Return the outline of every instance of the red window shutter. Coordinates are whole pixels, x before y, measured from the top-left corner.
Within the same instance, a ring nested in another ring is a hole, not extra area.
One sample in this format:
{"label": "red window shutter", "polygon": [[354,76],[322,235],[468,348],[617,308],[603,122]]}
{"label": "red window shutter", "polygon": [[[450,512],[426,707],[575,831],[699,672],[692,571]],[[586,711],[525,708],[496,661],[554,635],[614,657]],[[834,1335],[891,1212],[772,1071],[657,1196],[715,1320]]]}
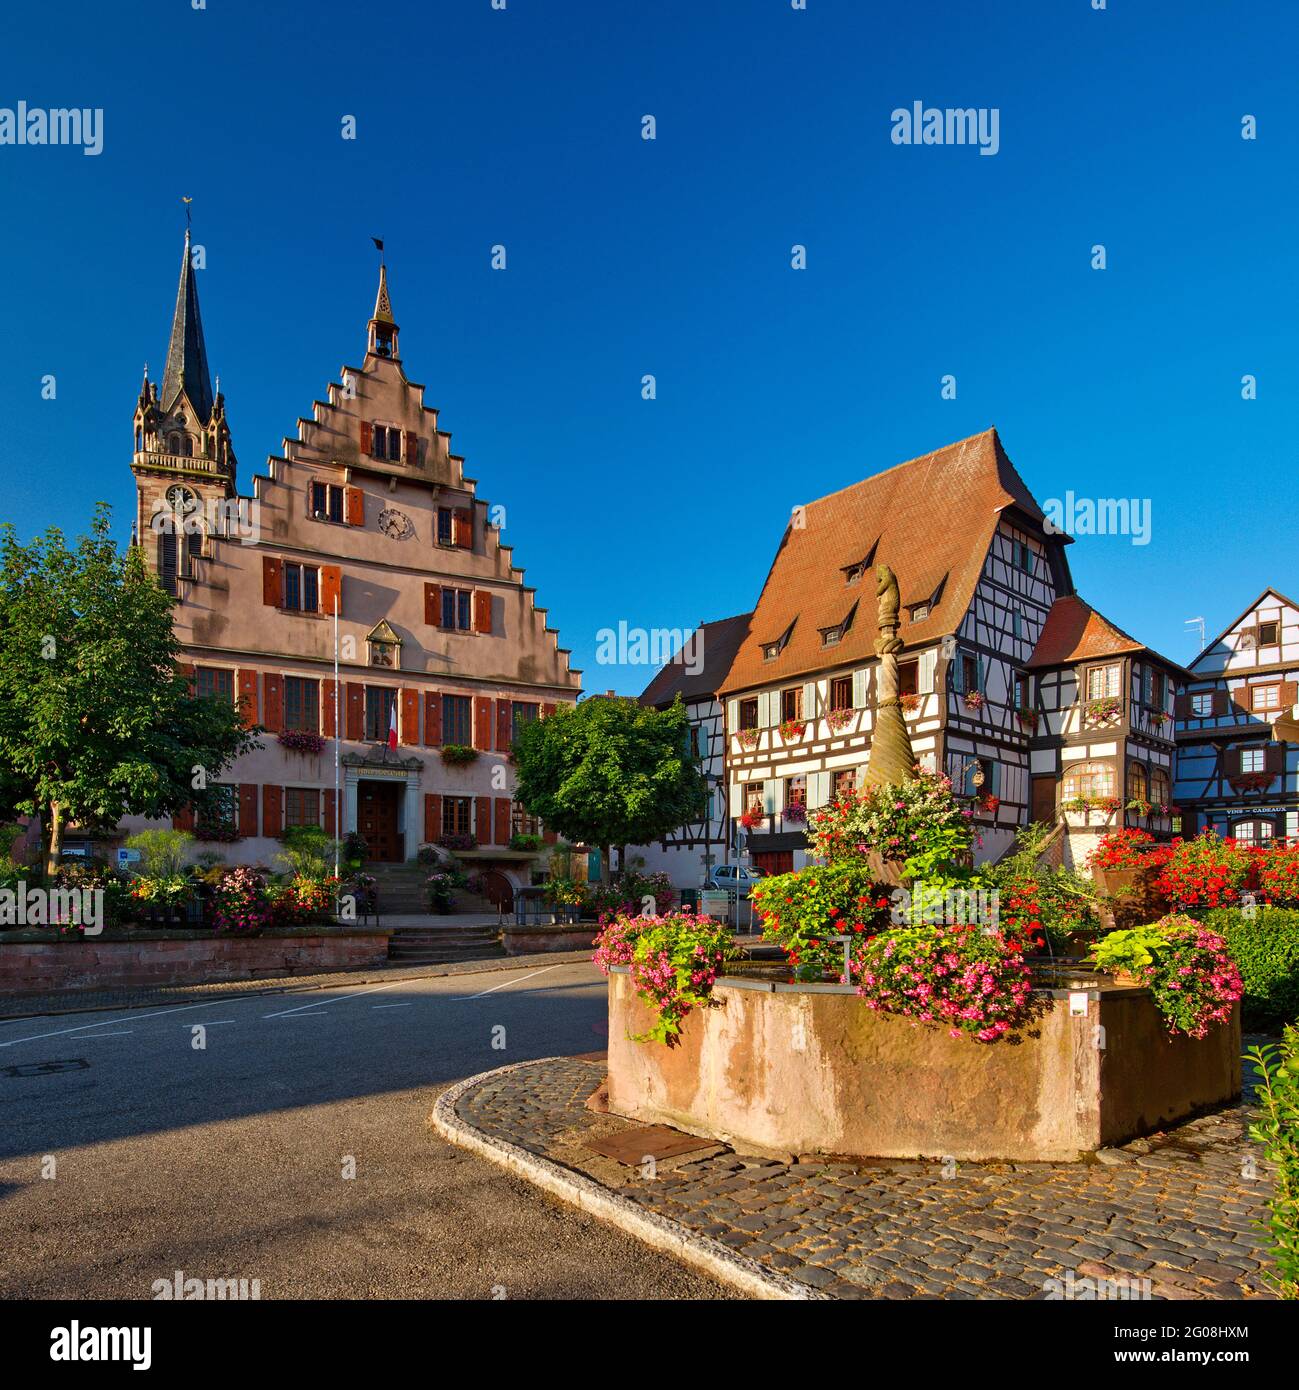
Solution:
{"label": "red window shutter", "polygon": [[282,600],[281,576],[282,562],[278,557],[263,556],[263,602],[265,606],[280,607]]}
{"label": "red window shutter", "polygon": [[238,701],[245,728],[251,727],[258,722],[258,705],[257,674],[256,670],[238,669],[237,674],[237,683]]}
{"label": "red window shutter", "polygon": [[426,692],[424,698],[424,742],[426,746],[438,746],[442,743],[441,732],[441,694],[434,692]]}
{"label": "red window shutter", "polygon": [[280,675],[268,673],[263,677],[263,723],[268,732],[275,733],[281,732],[283,725],[283,679]]}
{"label": "red window shutter", "polygon": [[471,509],[463,508],[454,508],[452,519],[452,542],[454,546],[473,549],[473,514]]}
{"label": "red window shutter", "polygon": [[365,711],[364,686],[358,683],[348,682],[346,686],[346,738],[352,741],[362,741],[364,737],[364,715]]}
{"label": "red window shutter", "polygon": [[509,797],[499,797],[494,799],[494,825],[495,843],[502,846],[508,845],[510,838],[511,812],[511,802]]}
{"label": "red window shutter", "polygon": [[475,590],[473,594],[473,609],[474,631],[478,633],[485,633],[490,634],[492,630],[492,596],[490,592],[482,590]]}
{"label": "red window shutter", "polygon": [[543,842],[547,845],[554,845],[557,841],[557,836],[555,831],[543,827]]}
{"label": "red window shutter", "polygon": [[373,432],[371,423],[367,421],[362,421],[359,426],[360,434],[360,451],[363,455],[372,456],[373,450]]}
{"label": "red window shutter", "polygon": [[1230,712],[1231,698],[1229,692],[1225,690],[1214,690],[1212,694],[1212,710],[1214,716],[1224,716]]}
{"label": "red window shutter", "polygon": [[480,796],[475,799],[475,834],[479,845],[491,844],[491,797]]}
{"label": "red window shutter", "polygon": [[419,744],[419,714],[420,698],[419,691],[405,689],[401,690],[401,743],[409,745]]}
{"label": "red window shutter", "polygon": [[441,835],[441,796],[437,794],[426,794],[424,800],[424,843],[435,843]]}
{"label": "red window shutter", "polygon": [[424,603],[425,623],[432,626],[439,626],[441,619],[440,585],[426,582],[424,586]]}
{"label": "red window shutter", "polygon": [[195,815],[192,807],[187,806],[182,808],[175,813],[172,819],[172,829],[180,831],[193,832],[195,825]]}
{"label": "red window shutter", "polygon": [[1280,693],[1279,697],[1282,711],[1288,710],[1299,702],[1299,682],[1283,681],[1280,686]]}
{"label": "red window shutter", "polygon": [[320,598],[321,612],[332,615],[336,610],[341,617],[341,570],[339,566],[326,565],[321,567]]}
{"label": "red window shutter", "polygon": [[419,456],[419,438],[417,433],[410,431],[406,431],[404,437],[405,441],[404,454],[404,461],[411,465],[417,465]]}
{"label": "red window shutter", "polygon": [[557,706],[556,702],[543,702],[542,707],[542,717],[548,717],[556,712]]}
{"label": "red window shutter", "polygon": [[1193,810],[1180,808],[1180,835],[1185,839],[1195,839],[1198,820],[1198,813]]}
{"label": "red window shutter", "polygon": [[239,784],[238,834],[243,838],[252,838],[258,836],[258,789],[256,784]]}
{"label": "red window shutter", "polygon": [[349,485],[345,490],[345,510],[346,524],[350,526],[365,526],[365,513],[364,494],[361,488]]}
{"label": "red window shutter", "polygon": [[322,720],[322,733],[327,737],[335,737],[337,728],[336,723],[336,696],[337,688],[332,678],[323,678],[320,683],[321,688],[319,701]]}
{"label": "red window shutter", "polygon": [[504,699],[496,699],[496,747],[498,751],[509,751],[512,745],[512,701]]}
{"label": "red window shutter", "polygon": [[473,746],[481,751],[491,750],[492,740],[492,700],[487,697],[474,697],[474,715]]}
{"label": "red window shutter", "polygon": [[1274,776],[1284,773],[1285,769],[1285,746],[1281,744],[1269,744],[1264,751],[1264,771]]}
{"label": "red window shutter", "polygon": [[1173,713],[1176,720],[1186,720],[1193,716],[1190,694],[1180,694],[1174,697]]}
{"label": "red window shutter", "polygon": [[283,790],[279,785],[264,784],[262,788],[263,804],[262,810],[264,833],[269,837],[278,836],[284,828],[283,815]]}
{"label": "red window shutter", "polygon": [[337,838],[336,802],[333,788],[322,791],[323,821],[323,827],[326,834],[329,838]]}
{"label": "red window shutter", "polygon": [[183,663],[178,663],[177,670],[187,680],[189,693],[192,698],[196,693],[196,678],[195,667],[193,663]]}

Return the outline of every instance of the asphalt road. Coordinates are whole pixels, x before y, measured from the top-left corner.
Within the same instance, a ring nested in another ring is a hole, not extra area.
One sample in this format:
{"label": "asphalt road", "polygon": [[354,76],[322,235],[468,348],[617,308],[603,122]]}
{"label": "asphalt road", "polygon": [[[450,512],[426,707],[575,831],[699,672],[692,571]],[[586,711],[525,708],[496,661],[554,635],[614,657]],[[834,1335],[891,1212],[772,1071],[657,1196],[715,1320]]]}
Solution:
{"label": "asphalt road", "polygon": [[[0,1024],[0,1297],[150,1298],[155,1279],[258,1278],[262,1298],[598,1299],[732,1297],[729,1291],[438,1138],[425,1124],[438,1091],[456,1080],[513,1061],[594,1051],[605,1046],[605,985],[592,966],[582,963],[403,982],[300,996],[253,996],[165,1008],[22,1019]],[[194,1025],[204,1025],[205,1047],[196,1048]]]}

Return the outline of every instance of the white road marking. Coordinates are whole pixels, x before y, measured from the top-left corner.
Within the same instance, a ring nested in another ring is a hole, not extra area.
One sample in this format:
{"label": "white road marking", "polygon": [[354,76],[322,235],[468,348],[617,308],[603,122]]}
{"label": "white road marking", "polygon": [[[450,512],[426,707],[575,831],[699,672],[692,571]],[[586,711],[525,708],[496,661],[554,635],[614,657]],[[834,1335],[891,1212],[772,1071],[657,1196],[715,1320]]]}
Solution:
{"label": "white road marking", "polygon": [[512,978],[488,990],[483,991],[473,996],[459,996],[453,997],[453,1001],[466,1001],[481,998],[496,992],[511,985],[561,967],[563,963],[537,970],[516,979]]}
{"label": "white road marking", "polygon": [[317,1000],[295,1009],[264,1015],[264,1019],[284,1017],[312,1010],[319,1010],[325,1005],[340,1002],[386,990],[400,987],[406,981],[398,981],[387,985],[379,986],[371,990],[367,990],[326,1000]]}
{"label": "white road marking", "polygon": [[[126,1020],[120,1019],[111,1019],[95,1024],[83,1025],[15,1039],[5,1042],[0,1042],[0,1047],[9,1047],[21,1043],[108,1027]],[[176,1012],[217,1006],[220,1000],[204,1004],[186,1005],[142,1015],[131,1014],[130,1021],[141,1021],[148,1018],[162,1016]]]}
{"label": "white road marking", "polygon": [[[222,1024],[233,1023],[239,1020],[231,1019],[227,1020],[210,1020],[200,1026],[206,1027],[216,1026]],[[184,1023],[180,1025],[184,1028],[191,1029],[195,1026],[199,1025]]]}
{"label": "white road marking", "polygon": [[101,1038],[117,1036],[122,1036],[130,1034],[135,1030],[122,1030],[124,1031],[109,1033],[100,1033],[87,1040],[97,1040]]}
{"label": "white road marking", "polygon": [[400,1003],[398,1004],[387,1004],[371,1006],[372,1010],[393,1009],[413,1007],[413,1003]]}

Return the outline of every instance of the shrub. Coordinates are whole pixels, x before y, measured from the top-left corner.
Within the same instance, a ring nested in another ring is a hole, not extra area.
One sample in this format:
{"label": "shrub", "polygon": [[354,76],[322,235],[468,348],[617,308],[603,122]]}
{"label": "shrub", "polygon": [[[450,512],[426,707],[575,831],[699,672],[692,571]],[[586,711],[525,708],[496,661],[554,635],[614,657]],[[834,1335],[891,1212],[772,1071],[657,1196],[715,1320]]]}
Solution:
{"label": "shrub", "polygon": [[331,920],[340,881],[331,877],[320,878],[297,876],[289,883],[267,890],[271,918],[270,925],[284,927]]}
{"label": "shrub", "polygon": [[1240,901],[1241,896],[1256,880],[1256,854],[1246,847],[1220,837],[1212,831],[1207,831],[1191,841],[1174,841],[1157,879],[1157,886],[1176,907],[1219,907],[1232,905]]}
{"label": "shrub", "polygon": [[1098,838],[1097,843],[1088,856],[1088,867],[1119,870],[1139,869],[1145,866],[1148,853],[1155,847],[1154,837],[1142,829],[1128,828],[1106,833]]}
{"label": "shrub", "polygon": [[873,1010],[911,1018],[914,1023],[945,1024],[954,1038],[965,1034],[980,1042],[992,1042],[1023,1027],[1031,1017],[1031,977],[1023,958],[1023,943],[998,931],[989,932],[977,926],[949,925],[934,927],[893,928],[862,941],[853,954],[852,971],[859,994]]}
{"label": "shrub", "polygon": [[650,915],[662,914],[672,905],[675,895],[669,875],[664,872],[643,873],[636,870],[627,870],[612,884],[587,884],[585,894],[585,906],[600,916],[619,913],[633,914],[646,912]]}
{"label": "shrub", "polygon": [[889,922],[889,888],[876,883],[864,858],[811,868],[756,881],[750,891],[754,907],[763,917],[763,937],[778,944],[786,953],[793,980],[818,981],[829,974],[843,983],[843,947],[825,938],[837,935],[869,935],[879,930]]}
{"label": "shrub", "polygon": [[436,913],[450,913],[453,909],[455,888],[465,886],[466,879],[464,874],[456,871],[442,871],[430,875],[426,881],[430,903],[430,910]]}
{"label": "shrub", "polygon": [[139,874],[147,878],[165,878],[180,874],[184,867],[188,850],[195,837],[188,832],[171,829],[149,829],[137,833],[126,840],[126,847],[140,852]]}
{"label": "shrub", "polygon": [[1270,903],[1280,906],[1299,906],[1299,843],[1282,843],[1270,844],[1262,853],[1259,874],[1259,886],[1261,895]]}
{"label": "shrub", "polygon": [[1016,832],[1017,850],[984,871],[998,890],[1001,924],[1038,947],[1062,954],[1070,948],[1072,934],[1096,932],[1100,928],[1098,891],[1093,880],[1072,869],[1043,867],[1038,861],[1044,842],[1051,832],[1043,825],[1029,825]]}
{"label": "shrub", "polygon": [[545,843],[542,835],[526,832],[511,834],[508,847],[514,851],[536,851],[541,849]]}
{"label": "shrub", "polygon": [[300,825],[286,828],[282,838],[284,850],[275,856],[275,863],[283,867],[292,879],[303,878],[319,882],[332,876],[335,842],[331,840],[319,826]]}
{"label": "shrub", "polygon": [[1227,1022],[1243,991],[1240,973],[1227,950],[1225,938],[1204,925],[1184,915],[1172,914],[1146,927],[1110,932],[1093,945],[1090,958],[1101,968],[1126,969],[1151,991],[1172,1033],[1181,1032],[1198,1039],[1207,1035],[1211,1024]]}
{"label": "shrub", "polygon": [[1260,1116],[1250,1127],[1250,1137],[1263,1146],[1266,1157],[1276,1165],[1276,1176],[1266,1228],[1272,1240],[1268,1247],[1275,1267],[1262,1273],[1281,1299],[1299,1299],[1299,1029],[1292,1025],[1285,1028],[1280,1045],[1270,1044],[1251,1049],[1248,1055],[1257,1072]]}
{"label": "shrub", "polygon": [[1252,909],[1222,909],[1205,913],[1203,920],[1208,928],[1221,934],[1227,943],[1227,951],[1237,965],[1243,982],[1242,1023],[1247,1030],[1267,1030],[1299,1020],[1299,911],[1267,907]]}
{"label": "shrub", "polygon": [[685,912],[658,916],[635,917],[620,913],[605,925],[597,941],[596,962],[606,974],[611,964],[626,964],[638,996],[656,1013],[655,1021],[649,1030],[631,1039],[638,1042],[656,1041],[675,1046],[685,1016],[695,1008],[708,1007],[718,971],[735,950],[728,926]]}
{"label": "shrub", "polygon": [[439,837],[436,843],[441,848],[452,851],[467,851],[475,849],[478,844],[476,836],[470,833],[462,834],[448,834]]}
{"label": "shrub", "polygon": [[213,891],[212,910],[213,925],[217,931],[250,934],[260,931],[271,923],[272,909],[262,873],[246,866],[225,870]]}

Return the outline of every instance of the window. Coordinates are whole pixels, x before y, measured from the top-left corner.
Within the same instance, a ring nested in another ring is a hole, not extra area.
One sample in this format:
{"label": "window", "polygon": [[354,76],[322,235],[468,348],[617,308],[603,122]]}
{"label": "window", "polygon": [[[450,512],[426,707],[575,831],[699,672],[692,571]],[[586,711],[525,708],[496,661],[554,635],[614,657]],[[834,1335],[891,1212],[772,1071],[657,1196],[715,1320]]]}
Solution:
{"label": "window", "polygon": [[1251,708],[1254,712],[1261,711],[1278,710],[1280,706],[1280,684],[1268,684],[1250,686]]}
{"label": "window", "polygon": [[311,513],[313,518],[340,523],[344,522],[344,489],[337,485],[318,482],[311,482]]}
{"label": "window", "polygon": [[1195,717],[1210,717],[1213,712],[1213,692],[1208,692],[1194,693],[1191,697],[1192,712]]}
{"label": "window", "polygon": [[691,725],[689,729],[689,753],[691,758],[698,760],[705,756],[704,750],[707,743],[707,736],[702,725]]}
{"label": "window", "polygon": [[1149,777],[1146,765],[1139,762],[1129,762],[1127,772],[1127,796],[1129,800],[1149,801]]}
{"label": "window", "polygon": [[365,690],[365,737],[367,741],[378,742],[387,740],[396,703],[396,690],[367,686]]}
{"label": "window", "polygon": [[913,660],[898,662],[899,695],[918,695],[918,660]]}
{"label": "window", "polygon": [[1023,616],[1020,610],[1016,609],[1012,609],[1010,614],[1011,618],[1011,624],[1012,636],[1017,639],[1022,637],[1023,633]]}
{"label": "window", "polygon": [[961,689],[966,692],[979,691],[979,663],[976,655],[962,652],[960,658]]}
{"label": "window", "polygon": [[442,800],[442,832],[444,836],[462,836],[470,834],[471,808],[471,798],[444,796]]}
{"label": "window", "polygon": [[842,798],[854,796],[856,789],[856,768],[846,768],[837,770],[832,774],[833,784],[833,796],[836,801]]}
{"label": "window", "polygon": [[219,698],[232,703],[234,696],[234,674],[232,670],[204,667],[196,667],[196,692],[198,696]]}
{"label": "window", "polygon": [[779,654],[780,648],[780,642],[764,644],[762,648],[764,661],[774,661]]}
{"label": "window", "polygon": [[157,534],[157,572],[160,585],[169,594],[175,596],[178,591],[177,582],[178,570],[177,537],[174,530],[166,529]]}
{"label": "window", "polygon": [[1274,838],[1275,828],[1272,822],[1262,819],[1252,818],[1238,821],[1233,828],[1232,837],[1238,842],[1244,844],[1254,844]]}
{"label": "window", "polygon": [[1115,773],[1112,765],[1101,762],[1081,762],[1069,766],[1065,772],[1062,785],[1062,798],[1066,801],[1081,797],[1112,797],[1115,793]]}
{"label": "window", "polygon": [[754,697],[741,700],[739,708],[739,726],[740,730],[758,729],[758,700]]}
{"label": "window", "polygon": [[285,794],[285,826],[317,826],[320,822],[320,794],[319,789],[287,788]]}
{"label": "window", "polygon": [[282,574],[282,605],[285,610],[308,612],[317,612],[319,608],[319,571],[316,567],[293,563],[284,563]]}
{"label": "window", "polygon": [[472,596],[471,591],[446,588],[441,590],[441,628],[466,631],[472,628],[471,600]]}
{"label": "window", "polygon": [[1166,678],[1163,672],[1150,666],[1147,670],[1147,704],[1151,709],[1163,711],[1166,700]]}
{"label": "window", "polygon": [[522,728],[527,724],[536,720],[539,716],[540,711],[538,703],[532,702],[523,702],[515,701],[512,705],[512,740],[517,738]]}
{"label": "window", "polygon": [[803,718],[803,692],[802,687],[795,687],[781,692],[781,714],[782,720],[797,720]]}
{"label": "window", "polygon": [[1279,623],[1274,621],[1263,622],[1258,625],[1258,641],[1260,646],[1273,646],[1278,644],[1279,638]]}
{"label": "window", "polygon": [[839,677],[832,680],[830,686],[830,703],[829,707],[831,711],[851,710],[853,706],[853,683],[851,677]]}
{"label": "window", "polygon": [[472,745],[472,702],[470,697],[457,695],[443,695],[442,700],[442,741],[444,745],[454,745],[467,747]]}
{"label": "window", "polygon": [[1117,663],[1089,668],[1087,672],[1087,699],[1092,700],[1119,696],[1120,668]]}
{"label": "window", "polygon": [[1017,708],[1024,710],[1032,709],[1033,703],[1031,678],[1028,674],[1020,673],[1015,676],[1015,695]]}
{"label": "window", "polygon": [[199,808],[196,826],[197,838],[227,838],[236,834],[238,823],[238,790],[236,786],[225,784],[212,784],[209,788],[209,797],[206,804]]}
{"label": "window", "polygon": [[1170,781],[1168,771],[1160,767],[1152,767],[1150,773],[1150,788],[1149,799],[1155,806],[1167,806],[1171,804]]}
{"label": "window", "polygon": [[743,789],[744,804],[749,811],[755,811],[761,814],[765,812],[764,782],[758,781],[746,785]]}
{"label": "window", "polygon": [[449,546],[454,545],[453,510],[447,507],[438,507],[437,512],[437,544]]}
{"label": "window", "polygon": [[1031,575],[1034,571],[1036,556],[1030,545],[1026,541],[1020,540],[1015,543],[1017,567],[1024,572]]}
{"label": "window", "polygon": [[1240,769],[1243,774],[1260,773],[1264,772],[1265,754],[1263,748],[1240,749]]}
{"label": "window", "polygon": [[319,727],[319,686],[315,679],[295,677],[286,677],[284,681],[284,726],[286,730],[316,733]]}
{"label": "window", "polygon": [[395,642],[370,638],[368,642],[370,657],[370,665],[376,667],[395,668],[399,666],[399,657],[400,645]]}
{"label": "window", "polygon": [[511,835],[538,835],[542,833],[542,825],[539,817],[528,814],[522,804],[516,801],[511,801]]}
{"label": "window", "polygon": [[795,807],[806,808],[806,775],[798,775],[786,779],[785,786],[785,808]]}
{"label": "window", "polygon": [[373,428],[372,457],[380,460],[401,461],[401,430],[395,427],[376,424]]}
{"label": "window", "polygon": [[837,625],[830,628],[825,628],[820,630],[821,638],[823,647],[828,647],[838,645],[842,638],[843,632],[843,625]]}
{"label": "window", "polygon": [[931,606],[929,602],[923,602],[923,603],[912,605],[909,610],[909,614],[911,622],[918,622],[926,619],[930,616]]}
{"label": "window", "polygon": [[843,568],[846,584],[851,585],[859,583],[867,567],[867,562],[863,561]]}

